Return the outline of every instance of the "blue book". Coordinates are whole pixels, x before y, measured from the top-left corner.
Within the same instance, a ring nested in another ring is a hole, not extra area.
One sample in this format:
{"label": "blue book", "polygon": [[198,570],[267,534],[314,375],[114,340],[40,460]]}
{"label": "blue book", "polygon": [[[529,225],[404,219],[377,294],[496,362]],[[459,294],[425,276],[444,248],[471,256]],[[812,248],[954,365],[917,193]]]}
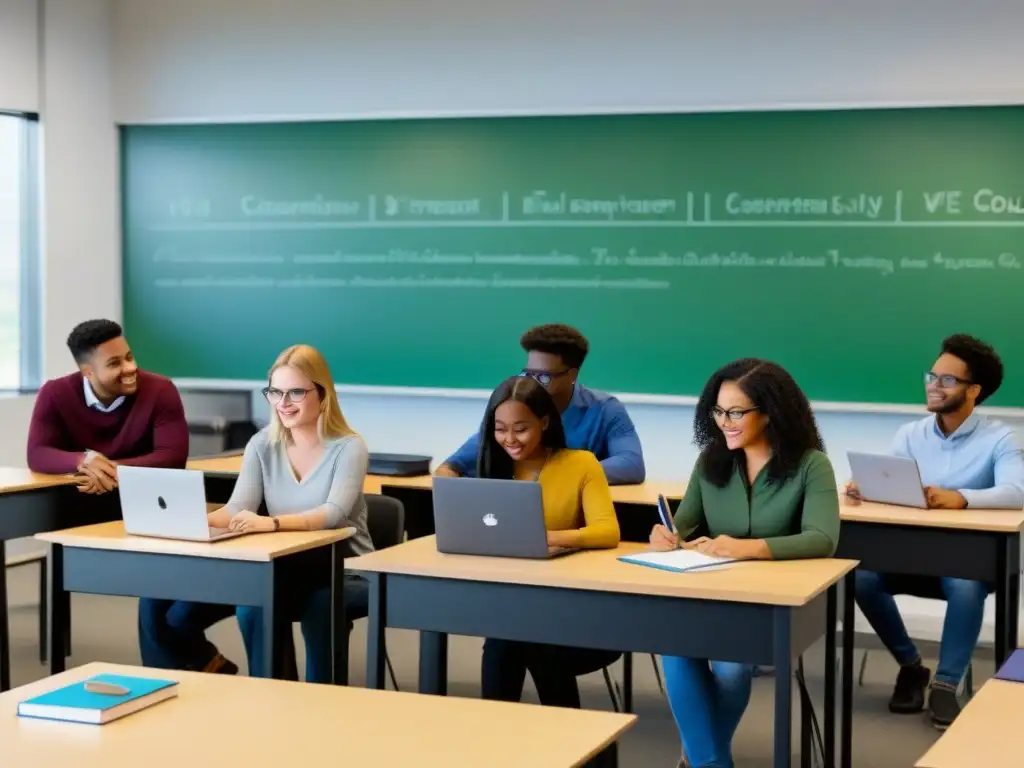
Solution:
{"label": "blue book", "polygon": [[[74,684],[42,694],[19,703],[18,716],[93,724],[105,724],[170,698],[177,696],[178,681],[149,678],[131,677],[111,674],[101,674]],[[93,692],[104,688],[112,692]]]}
{"label": "blue book", "polygon": [[995,678],[1007,681],[1018,682],[1024,682],[1024,650],[1015,650],[1007,659],[996,673]]}

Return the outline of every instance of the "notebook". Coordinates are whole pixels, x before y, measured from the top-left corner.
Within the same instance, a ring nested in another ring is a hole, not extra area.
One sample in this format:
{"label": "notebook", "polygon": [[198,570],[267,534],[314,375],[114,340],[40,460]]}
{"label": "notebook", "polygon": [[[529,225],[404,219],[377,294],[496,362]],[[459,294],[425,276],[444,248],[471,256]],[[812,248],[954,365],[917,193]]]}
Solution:
{"label": "notebook", "polygon": [[1015,650],[1007,659],[996,673],[995,678],[1007,681],[1018,682],[1024,682],[1024,650]]}
{"label": "notebook", "polygon": [[[101,674],[68,686],[51,691],[19,703],[18,715],[24,717],[66,721],[102,725],[178,695],[178,681],[105,674]],[[84,685],[91,681],[111,684],[126,687],[130,692],[125,695],[114,695],[88,692]]]}
{"label": "notebook", "polygon": [[646,552],[621,556],[617,559],[626,562],[670,571],[683,572],[717,569],[739,561],[735,559],[719,557],[705,554],[695,550],[677,549],[663,552]]}

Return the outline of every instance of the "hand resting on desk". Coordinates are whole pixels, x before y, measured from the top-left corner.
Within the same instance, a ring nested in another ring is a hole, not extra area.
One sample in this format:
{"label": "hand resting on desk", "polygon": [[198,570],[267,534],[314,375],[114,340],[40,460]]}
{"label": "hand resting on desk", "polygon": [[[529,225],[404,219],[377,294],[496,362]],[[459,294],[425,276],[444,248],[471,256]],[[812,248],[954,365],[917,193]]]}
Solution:
{"label": "hand resting on desk", "polygon": [[82,462],[78,465],[75,477],[78,484],[78,491],[85,493],[95,495],[107,493],[117,488],[118,484],[116,465],[101,454],[91,451],[86,453],[85,457]]}
{"label": "hand resting on desk", "polygon": [[771,554],[764,539],[738,539],[725,535],[714,537],[700,537],[692,541],[680,541],[677,534],[668,530],[666,526],[658,524],[652,529],[649,539],[650,549],[654,551],[668,551],[678,548],[695,550],[708,555],[737,559],[771,559]]}
{"label": "hand resting on desk", "polygon": [[[928,508],[933,509],[964,509],[968,506],[962,494],[957,491],[944,489],[932,486],[926,486],[924,491]],[[844,487],[842,496],[844,506],[857,506],[864,500],[854,481],[849,481]]]}

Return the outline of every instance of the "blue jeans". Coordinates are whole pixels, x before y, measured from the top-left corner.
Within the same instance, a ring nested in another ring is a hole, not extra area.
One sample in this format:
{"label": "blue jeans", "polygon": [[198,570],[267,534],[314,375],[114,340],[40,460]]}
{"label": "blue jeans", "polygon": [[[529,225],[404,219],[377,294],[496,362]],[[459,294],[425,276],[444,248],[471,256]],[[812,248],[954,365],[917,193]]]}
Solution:
{"label": "blue jeans", "polygon": [[201,670],[218,654],[218,649],[205,637],[205,631],[214,624],[234,614],[234,606],[143,598],[139,600],[138,631],[141,656],[143,666],[166,669]]}
{"label": "blue jeans", "polygon": [[[964,579],[940,578],[939,582],[947,604],[941,639],[938,667],[935,676],[936,681],[957,686],[965,674],[980,635],[988,589],[986,583]],[[909,636],[892,594],[885,583],[884,575],[857,569],[855,576],[855,592],[856,602],[878,636],[901,666],[916,662],[921,656]]]}
{"label": "blue jeans", "polygon": [[680,657],[664,656],[662,660],[665,686],[672,712],[678,728],[685,755],[692,768],[733,768],[731,746],[733,737],[750,699],[754,665]]}
{"label": "blue jeans", "polygon": [[[291,622],[300,621],[306,649],[306,682],[321,683],[331,683],[333,662],[331,627],[331,587],[320,587],[294,601],[290,601],[280,622],[283,631],[290,631]],[[264,635],[262,628],[262,608],[240,606],[235,609],[247,655],[250,677],[271,677],[271,671],[263,669]],[[350,630],[352,620],[365,617],[368,612],[369,583],[361,577],[346,575],[344,579],[344,597],[346,605],[346,615]]]}

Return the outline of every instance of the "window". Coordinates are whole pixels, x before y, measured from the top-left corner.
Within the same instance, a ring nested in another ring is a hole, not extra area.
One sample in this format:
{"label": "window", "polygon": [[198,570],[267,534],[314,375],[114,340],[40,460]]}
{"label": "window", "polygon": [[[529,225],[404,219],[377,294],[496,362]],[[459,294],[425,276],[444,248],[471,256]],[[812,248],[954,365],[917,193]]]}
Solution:
{"label": "window", "polygon": [[38,385],[41,359],[39,329],[40,315],[37,195],[36,122],[31,116],[0,113],[0,390],[15,390]]}

